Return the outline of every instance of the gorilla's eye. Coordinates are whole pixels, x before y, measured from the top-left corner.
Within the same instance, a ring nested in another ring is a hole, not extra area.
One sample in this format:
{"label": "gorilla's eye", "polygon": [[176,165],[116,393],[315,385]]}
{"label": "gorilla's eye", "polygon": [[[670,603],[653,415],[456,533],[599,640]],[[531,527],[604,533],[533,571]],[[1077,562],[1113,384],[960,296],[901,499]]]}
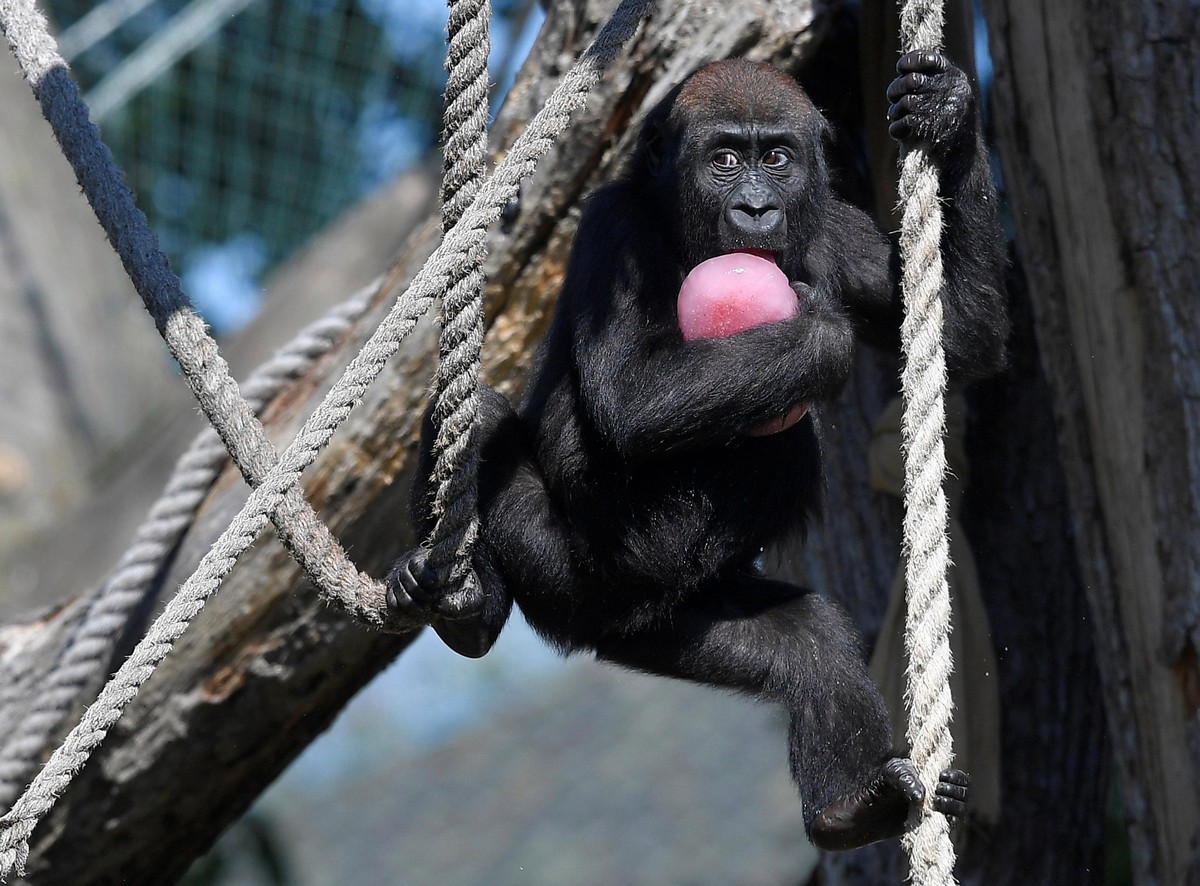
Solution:
{"label": "gorilla's eye", "polygon": [[790,164],[791,158],[786,152],[780,149],[772,149],[765,154],[762,159],[763,165],[770,169],[778,171],[784,169]]}
{"label": "gorilla's eye", "polygon": [[713,157],[711,162],[714,168],[723,171],[730,171],[736,169],[740,164],[741,160],[737,153],[728,149],[724,149],[717,152]]}

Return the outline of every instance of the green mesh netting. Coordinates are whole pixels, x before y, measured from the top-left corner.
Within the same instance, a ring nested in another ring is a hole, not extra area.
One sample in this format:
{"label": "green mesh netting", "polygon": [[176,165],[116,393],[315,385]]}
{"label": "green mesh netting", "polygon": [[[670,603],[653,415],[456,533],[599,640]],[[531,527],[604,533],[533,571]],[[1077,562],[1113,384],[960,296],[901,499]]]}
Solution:
{"label": "green mesh netting", "polygon": [[[107,141],[192,295],[218,329],[234,326],[253,310],[258,280],[349,205],[437,145],[443,76],[445,9],[439,0],[107,0],[45,0],[47,10],[59,25],[63,48]],[[528,11],[528,2],[495,3],[501,37]]]}

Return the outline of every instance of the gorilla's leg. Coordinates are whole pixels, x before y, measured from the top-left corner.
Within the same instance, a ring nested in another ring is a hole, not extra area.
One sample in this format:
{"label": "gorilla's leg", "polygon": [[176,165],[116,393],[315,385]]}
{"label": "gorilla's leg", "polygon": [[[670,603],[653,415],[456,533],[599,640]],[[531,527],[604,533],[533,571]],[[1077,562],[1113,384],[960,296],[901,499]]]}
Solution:
{"label": "gorilla's leg", "polygon": [[921,801],[925,793],[909,761],[895,757],[886,706],[866,671],[860,641],[846,614],[820,595],[785,584],[747,575],[730,579],[706,597],[678,609],[670,624],[600,643],[597,651],[600,658],[645,671],[739,690],[786,705],[790,718],[790,764],[802,796],[806,825],[815,844],[823,848],[846,849],[898,835],[903,830],[911,805]]}

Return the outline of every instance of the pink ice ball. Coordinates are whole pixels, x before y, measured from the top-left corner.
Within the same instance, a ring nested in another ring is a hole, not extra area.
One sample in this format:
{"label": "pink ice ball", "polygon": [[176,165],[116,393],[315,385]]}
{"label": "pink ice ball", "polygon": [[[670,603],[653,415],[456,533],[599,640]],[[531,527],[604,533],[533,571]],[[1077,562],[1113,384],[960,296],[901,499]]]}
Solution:
{"label": "pink ice ball", "polygon": [[731,252],[702,262],[689,273],[683,282],[677,300],[678,321],[685,341],[727,337],[763,324],[787,319],[799,310],[799,302],[785,275],[770,257],[748,252]]}
{"label": "pink ice ball", "polygon": [[[801,309],[799,301],[786,276],[769,256],[749,252],[733,252],[704,261],[695,267],[683,281],[677,300],[677,315],[685,341],[727,337],[757,326],[790,318]],[[810,403],[795,403],[785,414],[745,432],[753,436],[769,436],[790,428],[806,414]]]}

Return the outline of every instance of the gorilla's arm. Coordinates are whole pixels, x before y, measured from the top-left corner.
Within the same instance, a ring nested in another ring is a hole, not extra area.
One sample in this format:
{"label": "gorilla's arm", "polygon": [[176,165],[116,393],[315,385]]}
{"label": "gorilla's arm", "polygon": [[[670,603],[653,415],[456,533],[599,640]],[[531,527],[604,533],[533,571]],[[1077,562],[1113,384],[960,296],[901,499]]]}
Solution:
{"label": "gorilla's arm", "polygon": [[641,270],[655,265],[645,250],[654,248],[654,236],[636,237],[638,208],[628,204],[632,191],[613,189],[589,205],[576,239],[576,250],[560,297],[571,320],[572,354],[581,404],[591,424],[606,442],[627,458],[658,457],[687,447],[727,439],[784,414],[796,403],[831,398],[843,385],[853,357],[853,327],[839,299],[822,286],[795,285],[801,305],[792,319],[762,325],[729,337],[685,342],[678,328],[675,304],[678,286],[666,273],[656,277]]}
{"label": "gorilla's arm", "polygon": [[[897,63],[898,78],[888,87],[890,133],[907,148],[920,144],[928,150],[938,167],[943,224],[942,234],[944,341],[948,368],[953,376],[965,379],[988,376],[1003,367],[1008,327],[1002,284],[1006,258],[988,152],[982,137],[977,99],[965,74],[939,53],[923,51],[904,54]],[[859,210],[839,203],[830,207],[822,236],[824,250],[840,258],[839,276],[848,279],[844,298],[868,341],[896,349],[902,312],[899,284],[900,265],[898,251],[893,249],[889,266],[881,266],[878,247],[863,231]],[[874,283],[882,269],[893,279],[882,300]],[[855,280],[869,281],[866,287],[853,286]]]}
{"label": "gorilla's arm", "polygon": [[662,456],[690,446],[727,439],[787,413],[795,404],[834,397],[844,383],[853,354],[852,326],[834,299],[813,290],[803,290],[809,295],[799,317],[762,326],[725,338],[684,343],[677,332],[653,334],[623,326],[620,320],[602,327],[598,336],[579,342],[577,353],[581,378],[579,390],[583,405],[596,429],[626,457]]}
{"label": "gorilla's arm", "polygon": [[977,98],[965,73],[936,52],[922,51],[904,54],[897,63],[898,78],[888,88],[890,131],[906,147],[922,143],[938,165],[940,192],[943,199],[943,233],[941,243],[945,281],[944,312],[946,358],[950,370],[961,376],[980,377],[996,373],[1003,365],[1008,328],[1003,290],[1005,240],[998,221],[998,204],[987,149],[983,139]]}

